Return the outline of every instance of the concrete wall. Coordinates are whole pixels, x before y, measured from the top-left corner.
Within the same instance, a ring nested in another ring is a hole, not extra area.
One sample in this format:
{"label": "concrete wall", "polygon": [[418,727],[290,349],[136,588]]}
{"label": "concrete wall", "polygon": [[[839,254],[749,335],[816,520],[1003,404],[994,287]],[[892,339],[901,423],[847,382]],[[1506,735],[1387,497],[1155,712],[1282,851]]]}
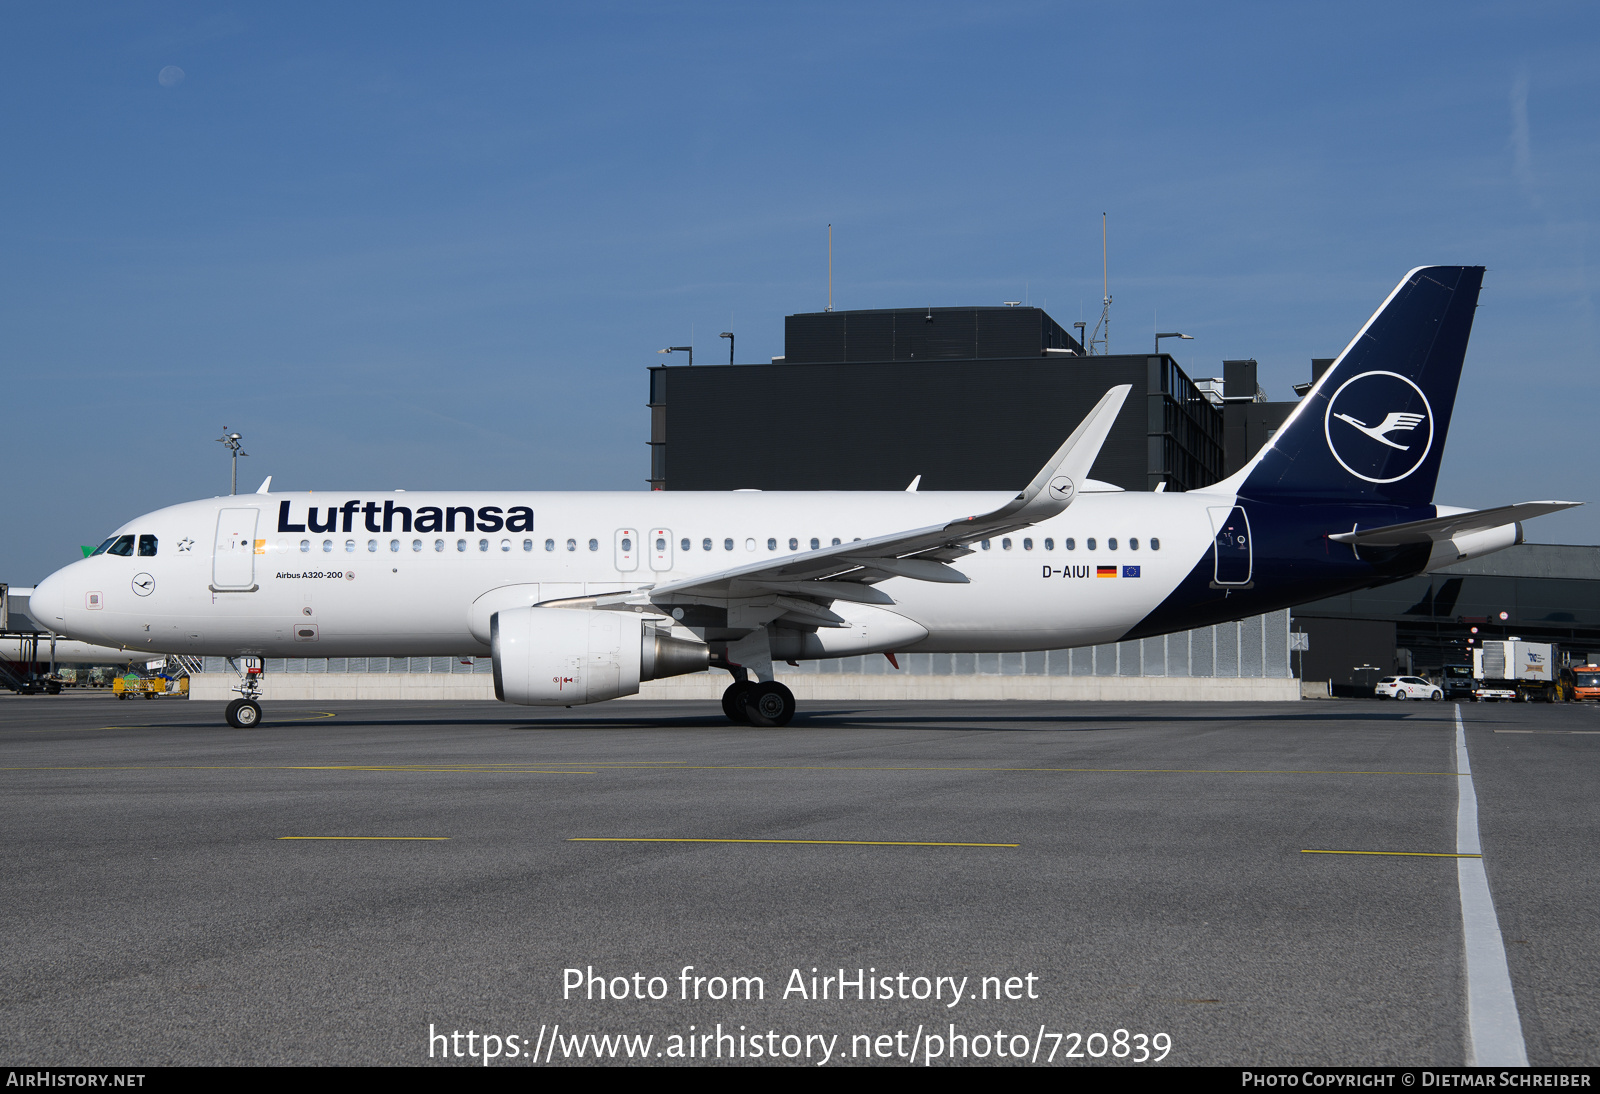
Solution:
{"label": "concrete wall", "polygon": [[[938,676],[786,673],[778,677],[802,700],[1116,700],[1223,701],[1287,701],[1300,699],[1300,682],[1292,678],[1211,677]],[[476,674],[343,673],[339,674],[267,674],[263,679],[262,700],[490,700],[494,699],[492,677]],[[723,671],[645,682],[637,699],[714,701],[719,698],[731,678]],[[224,700],[233,698],[238,677],[228,673],[207,673],[192,677],[191,699]]]}

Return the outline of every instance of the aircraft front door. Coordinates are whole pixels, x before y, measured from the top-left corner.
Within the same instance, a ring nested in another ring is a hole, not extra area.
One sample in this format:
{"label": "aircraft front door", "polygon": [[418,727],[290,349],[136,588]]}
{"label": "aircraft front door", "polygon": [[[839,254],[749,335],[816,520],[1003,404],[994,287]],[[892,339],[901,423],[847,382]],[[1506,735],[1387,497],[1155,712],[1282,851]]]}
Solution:
{"label": "aircraft front door", "polygon": [[1209,510],[1214,530],[1214,582],[1217,586],[1232,587],[1248,586],[1251,582],[1253,553],[1248,519],[1241,505],[1231,509],[1215,508]]}
{"label": "aircraft front door", "polygon": [[258,542],[255,538],[259,510],[252,508],[230,508],[219,511],[215,538],[212,587],[215,591],[253,591],[256,587],[254,576],[254,560],[258,547],[264,551],[264,541]]}

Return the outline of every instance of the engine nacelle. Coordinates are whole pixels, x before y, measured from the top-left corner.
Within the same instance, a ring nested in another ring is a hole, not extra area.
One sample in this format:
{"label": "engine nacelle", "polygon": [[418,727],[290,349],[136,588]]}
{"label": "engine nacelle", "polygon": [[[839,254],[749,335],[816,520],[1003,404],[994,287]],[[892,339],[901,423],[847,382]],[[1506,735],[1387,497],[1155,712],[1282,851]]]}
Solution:
{"label": "engine nacelle", "polygon": [[1424,571],[1429,572],[1466,560],[1484,556],[1523,543],[1523,529],[1520,521],[1508,524],[1461,534],[1451,539],[1435,543]]}
{"label": "engine nacelle", "polygon": [[574,706],[597,702],[637,693],[641,681],[705,670],[709,662],[709,651],[705,644],[660,633],[637,614],[630,613],[530,606],[499,611],[489,621],[496,697],[503,701],[524,705]]}

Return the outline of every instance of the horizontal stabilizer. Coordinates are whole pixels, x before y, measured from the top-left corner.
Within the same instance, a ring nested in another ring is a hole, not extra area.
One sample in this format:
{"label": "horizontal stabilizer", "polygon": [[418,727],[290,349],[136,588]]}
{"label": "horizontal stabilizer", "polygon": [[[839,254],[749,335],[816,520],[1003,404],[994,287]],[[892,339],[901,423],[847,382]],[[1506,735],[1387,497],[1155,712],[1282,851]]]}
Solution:
{"label": "horizontal stabilizer", "polygon": [[1353,544],[1357,546],[1394,546],[1443,541],[1461,535],[1485,530],[1578,506],[1584,503],[1561,501],[1534,501],[1376,528],[1332,534],[1329,538],[1337,542]]}

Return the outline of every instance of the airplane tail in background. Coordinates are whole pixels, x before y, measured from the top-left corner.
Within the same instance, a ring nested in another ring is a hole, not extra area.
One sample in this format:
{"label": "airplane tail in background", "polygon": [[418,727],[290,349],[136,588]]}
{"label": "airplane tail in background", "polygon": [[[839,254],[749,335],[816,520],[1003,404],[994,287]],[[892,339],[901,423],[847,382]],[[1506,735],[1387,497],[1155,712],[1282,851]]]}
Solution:
{"label": "airplane tail in background", "polygon": [[1306,396],[1269,443],[1238,473],[1204,491],[1272,501],[1370,502],[1406,506],[1430,505],[1485,268],[1478,266],[1426,266],[1410,271]]}

